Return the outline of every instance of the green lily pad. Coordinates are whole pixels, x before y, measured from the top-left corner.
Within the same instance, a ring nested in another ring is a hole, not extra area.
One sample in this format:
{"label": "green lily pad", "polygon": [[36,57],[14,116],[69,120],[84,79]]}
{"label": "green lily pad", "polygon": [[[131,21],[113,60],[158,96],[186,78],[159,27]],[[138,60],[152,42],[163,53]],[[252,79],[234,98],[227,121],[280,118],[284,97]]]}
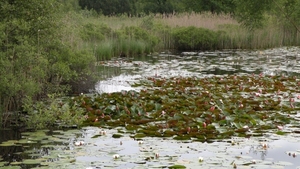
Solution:
{"label": "green lily pad", "polygon": [[115,138],[120,138],[124,136],[121,134],[113,134],[112,137]]}
{"label": "green lily pad", "polygon": [[183,165],[172,165],[174,166],[170,166],[167,168],[172,169],[182,169],[187,168]]}

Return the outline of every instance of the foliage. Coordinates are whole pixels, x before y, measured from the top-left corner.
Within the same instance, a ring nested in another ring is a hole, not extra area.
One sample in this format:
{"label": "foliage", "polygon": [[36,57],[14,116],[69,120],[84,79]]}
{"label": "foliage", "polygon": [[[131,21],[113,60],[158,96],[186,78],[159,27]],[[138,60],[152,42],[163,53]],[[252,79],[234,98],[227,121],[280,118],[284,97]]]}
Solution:
{"label": "foliage", "polygon": [[156,45],[159,41],[158,37],[156,37],[150,34],[150,33],[143,29],[139,27],[135,26],[131,26],[129,27],[125,27],[121,29],[118,31],[119,35],[119,38],[139,40],[144,41],[149,43],[152,47]]}
{"label": "foliage", "polygon": [[27,98],[24,104],[24,109],[28,114],[28,116],[23,118],[27,127],[35,129],[40,129],[57,127],[68,127],[76,125],[78,126],[81,125],[85,118],[83,114],[84,113],[83,109],[79,107],[79,105],[75,103],[71,105],[67,102],[63,102],[63,101],[58,99],[57,96],[53,95],[48,95],[48,100],[43,102],[39,102],[33,103],[31,99]]}
{"label": "foliage", "polygon": [[296,77],[275,76],[261,75],[236,75],[212,76],[208,78],[186,77],[174,77],[168,78],[150,77],[142,80],[133,86],[144,87],[140,92],[134,91],[124,91],[112,93],[104,93],[100,95],[86,96],[81,96],[74,98],[73,103],[80,103],[85,110],[88,116],[85,125],[101,126],[108,125],[113,127],[122,126],[129,130],[134,130],[137,138],[142,135],[160,137],[172,137],[179,140],[194,139],[202,141],[206,141],[212,139],[220,139],[229,138],[233,136],[240,136],[259,135],[269,129],[275,130],[281,126],[289,124],[297,124],[299,120],[297,117],[297,111],[299,111],[299,101],[295,100],[299,97],[292,94],[297,93],[300,83]]}
{"label": "foliage", "polygon": [[215,49],[217,45],[217,41],[218,33],[204,28],[197,28],[193,26],[189,26],[191,27],[183,27],[177,28],[172,32],[175,43],[175,48],[182,50],[196,50],[194,49],[210,50]]}
{"label": "foliage", "polygon": [[185,0],[185,10],[187,11],[202,12],[206,12],[208,11],[212,13],[233,13],[233,12],[235,8],[235,4],[233,0],[197,0],[199,1],[191,0]]}
{"label": "foliage", "polygon": [[251,30],[261,28],[266,24],[268,24],[268,19],[274,17],[275,21],[276,22],[286,26],[290,29],[292,28],[299,32],[300,31],[299,27],[300,23],[300,15],[299,11],[300,3],[298,0],[247,0],[243,1],[235,0],[236,8],[235,17],[246,27]]}
{"label": "foliage", "polygon": [[244,25],[251,30],[255,29],[256,28],[262,27],[265,20],[265,16],[264,13],[265,11],[269,11],[271,8],[270,0],[250,0],[240,1],[236,0],[235,2],[237,5],[237,7],[235,15],[239,20]]}
{"label": "foliage", "polygon": [[0,70],[1,74],[0,81],[1,79],[0,90],[1,99],[0,103],[3,111],[14,110],[19,109],[23,98],[26,96],[33,97],[42,92],[43,88],[48,87],[48,69],[49,63],[47,58],[51,49],[51,42],[55,42],[54,38],[56,33],[54,27],[58,26],[54,19],[58,19],[55,14],[57,5],[54,1],[49,1],[41,3],[38,1],[32,0],[28,2],[19,1],[12,3],[9,1],[0,1],[1,10],[0,23],[1,32],[3,32],[1,44],[0,43],[1,66]]}
{"label": "foliage", "polygon": [[142,16],[140,15],[144,14],[148,15],[152,13],[166,14],[166,16],[170,16],[175,13],[179,13],[188,11],[201,12],[206,12],[208,11],[214,13],[226,13],[233,12],[235,7],[233,0],[196,0],[198,1],[190,0],[103,0],[99,1],[95,0],[79,0],[79,4],[83,10],[86,8],[89,10],[93,9],[102,14],[107,15],[118,15],[126,13],[132,15],[137,15]]}
{"label": "foliage", "polygon": [[164,13],[169,14],[173,13],[174,10],[175,12],[174,4],[175,4],[177,0],[175,0],[175,3],[170,0],[141,0],[141,1],[143,5],[142,10],[147,14],[153,13],[157,13],[164,14]]}
{"label": "foliage", "polygon": [[105,15],[111,15],[128,13],[128,14],[130,13],[132,9],[132,5],[130,0],[100,0],[102,1],[96,0],[79,0],[79,4],[82,8],[83,9],[87,8],[89,10],[93,9],[99,13],[101,13]]}
{"label": "foliage", "polygon": [[60,12],[62,5],[55,0],[44,1],[32,0],[24,2],[18,1],[5,0],[0,2],[0,31],[1,29],[0,54],[1,59],[0,62],[0,113],[5,112],[21,110],[23,102],[25,97],[29,97],[34,101],[40,100],[48,94],[68,91],[74,82],[83,79],[82,77],[90,76],[93,63],[95,59],[90,53],[81,51],[77,49],[71,49],[71,45],[66,41],[62,40],[68,35],[62,33],[63,31],[62,19],[63,13]]}
{"label": "foliage", "polygon": [[82,39],[86,41],[97,42],[104,40],[105,38],[111,34],[112,30],[107,25],[103,24],[100,24],[88,23],[84,25],[83,26],[81,30],[81,35]]}

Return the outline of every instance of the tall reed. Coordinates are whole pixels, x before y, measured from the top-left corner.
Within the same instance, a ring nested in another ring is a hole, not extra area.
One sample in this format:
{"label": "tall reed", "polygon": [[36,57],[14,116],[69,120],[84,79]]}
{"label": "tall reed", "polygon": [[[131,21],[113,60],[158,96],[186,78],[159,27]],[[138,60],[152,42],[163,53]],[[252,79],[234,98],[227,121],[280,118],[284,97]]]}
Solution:
{"label": "tall reed", "polygon": [[[165,17],[161,16],[155,18],[156,21],[167,25],[171,27],[171,29],[177,27],[185,27],[192,26],[210,29],[211,30],[224,32],[219,38],[219,43],[218,48],[225,49],[231,48],[232,49],[253,49],[268,48],[284,46],[299,45],[300,41],[299,33],[296,33],[289,29],[286,29],[284,26],[276,25],[276,22],[272,21],[275,18],[270,18],[270,19],[264,28],[252,31],[250,31],[240,25],[234,18],[229,15],[219,15],[207,13],[202,14],[192,13],[185,13],[187,14],[182,14]],[[172,38],[169,39],[172,40]]]}
{"label": "tall reed", "polygon": [[[210,45],[218,49],[256,49],[295,45],[300,45],[300,35],[282,25],[278,25],[272,17],[263,29],[250,31],[240,25],[234,18],[229,15],[217,15],[209,13],[198,14],[196,13],[185,13],[173,15],[150,15],[142,17],[129,17],[125,15],[111,17],[92,14],[88,13],[71,13],[64,18],[65,26],[64,32],[62,32],[63,40],[71,43],[74,49],[79,50],[81,49],[93,51],[93,53],[98,60],[105,60],[115,56],[119,56],[122,52],[128,56],[139,55],[153,51],[157,51],[176,48],[175,43],[175,38],[173,32],[179,27],[186,27],[193,26],[199,28],[204,28],[218,33],[217,45]],[[94,25],[96,29],[90,29],[89,36],[82,36],[82,34],[88,33],[86,29]],[[97,36],[93,41],[82,37],[88,37]],[[159,43],[156,42],[151,35],[159,39]],[[102,32],[103,38],[100,38]]]}

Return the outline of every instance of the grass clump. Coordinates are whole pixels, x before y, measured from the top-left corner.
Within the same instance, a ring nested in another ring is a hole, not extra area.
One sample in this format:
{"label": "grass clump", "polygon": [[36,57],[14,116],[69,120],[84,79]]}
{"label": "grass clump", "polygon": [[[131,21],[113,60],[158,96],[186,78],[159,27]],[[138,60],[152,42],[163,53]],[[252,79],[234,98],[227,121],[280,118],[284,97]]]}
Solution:
{"label": "grass clump", "polygon": [[208,29],[202,28],[197,28],[194,26],[190,26],[188,27],[183,27],[175,28],[172,34],[174,39],[175,47],[176,49],[183,50],[192,50],[199,49],[208,50],[215,49],[217,46],[218,38],[217,40],[218,34],[218,33]]}

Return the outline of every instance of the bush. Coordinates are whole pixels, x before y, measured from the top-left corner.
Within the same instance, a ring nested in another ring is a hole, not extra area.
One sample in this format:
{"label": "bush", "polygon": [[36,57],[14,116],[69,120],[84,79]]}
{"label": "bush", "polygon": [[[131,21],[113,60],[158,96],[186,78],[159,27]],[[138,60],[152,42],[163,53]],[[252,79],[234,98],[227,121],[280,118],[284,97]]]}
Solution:
{"label": "bush", "polygon": [[120,39],[125,39],[136,40],[143,41],[147,43],[152,47],[153,47],[158,44],[159,40],[158,37],[151,35],[150,33],[143,29],[139,27],[135,26],[130,26],[128,27],[124,27],[119,30],[117,32],[119,36],[117,37]]}
{"label": "bush", "polygon": [[193,26],[188,26],[190,27],[179,27],[174,29],[172,33],[174,39],[175,47],[176,49],[183,50],[212,50],[216,48],[218,43],[217,37],[218,39],[218,33],[208,29],[202,28],[197,28]]}
{"label": "bush", "polygon": [[27,127],[34,129],[41,129],[55,127],[69,127],[74,125],[78,126],[82,124],[85,119],[84,114],[83,116],[84,111],[83,109],[79,107],[79,105],[75,103],[76,104],[70,105],[68,102],[64,103],[54,95],[48,95],[49,99],[47,102],[36,102],[34,105],[32,101],[29,97],[24,103],[24,111],[28,112],[28,116],[23,118],[23,120],[25,123]]}
{"label": "bush", "polygon": [[97,41],[101,41],[105,39],[107,35],[110,35],[112,31],[107,25],[103,24],[98,24],[88,23],[84,25],[83,26],[81,30],[81,38],[86,41],[93,41],[93,42]]}

